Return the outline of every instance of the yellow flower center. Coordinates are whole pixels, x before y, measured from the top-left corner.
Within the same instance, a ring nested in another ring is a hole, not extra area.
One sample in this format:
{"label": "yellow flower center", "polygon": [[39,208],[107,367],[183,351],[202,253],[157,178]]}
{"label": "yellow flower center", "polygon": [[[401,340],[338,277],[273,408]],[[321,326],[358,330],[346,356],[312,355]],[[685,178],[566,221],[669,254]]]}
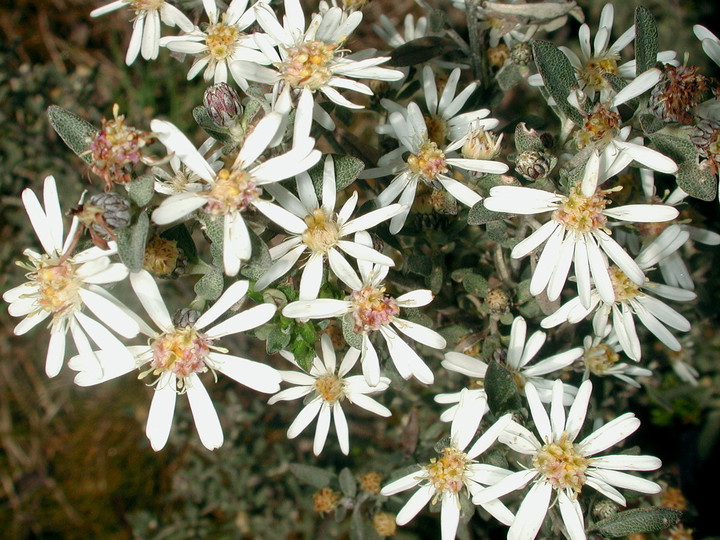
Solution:
{"label": "yellow flower center", "polygon": [[593,145],[600,150],[604,148],[617,134],[621,119],[620,115],[607,109],[600,104],[597,104],[593,112],[589,113],[586,117],[585,123],[575,135],[577,147],[581,149],[589,145]]}
{"label": "yellow flower center", "polygon": [[165,4],[165,0],[132,0],[129,6],[139,14],[143,12],[159,10]]}
{"label": "yellow flower center", "polygon": [[327,44],[322,41],[315,40],[301,43],[295,47],[289,48],[287,58],[280,66],[281,73],[286,82],[293,87],[307,88],[314,91],[324,86],[333,75],[329,65],[335,57],[335,53],[338,43]]}
{"label": "yellow flower center", "polygon": [[302,235],[302,241],[315,253],[320,253],[324,254],[338,243],[340,231],[338,225],[333,221],[332,217],[327,215],[323,209],[317,208],[303,219],[308,227]]}
{"label": "yellow flower center", "polygon": [[238,43],[243,36],[237,26],[225,24],[223,14],[223,21],[207,26],[205,41],[208,48],[208,52],[213,61],[222,61],[233,54]]}
{"label": "yellow flower center", "polygon": [[210,350],[211,340],[191,326],[186,326],[160,335],[152,341],[151,348],[153,356],[150,366],[153,374],[158,375],[169,371],[173,373],[181,380],[193,373],[202,373],[207,371],[206,359]]}
{"label": "yellow flower center", "polygon": [[603,343],[585,350],[583,357],[585,364],[591,372],[597,375],[602,376],[619,361],[619,355],[608,345]]}
{"label": "yellow flower center", "polygon": [[156,236],[146,245],[143,268],[156,275],[161,276],[166,276],[172,273],[176,269],[180,253],[178,249],[176,241]]}
{"label": "yellow flower center", "polygon": [[36,266],[36,271],[28,276],[30,280],[35,282],[39,288],[38,302],[42,309],[55,315],[63,313],[68,313],[80,308],[82,301],[78,295],[82,282],[77,276],[75,266],[72,262],[66,261],[56,266],[48,256],[44,256],[38,261],[32,261]]}
{"label": "yellow flower center", "polygon": [[395,317],[399,314],[400,309],[395,298],[385,294],[385,287],[379,287],[369,286],[358,291],[354,291],[352,294],[354,325],[354,332],[359,333],[378,330],[381,327],[390,324]]}
{"label": "yellow flower center", "polygon": [[607,55],[609,56],[591,58],[579,71],[580,80],[585,83],[585,87],[589,87],[594,90],[599,91],[610,87],[609,83],[602,75],[606,73],[617,75],[619,74],[617,62],[620,56],[614,55]]}
{"label": "yellow flower center", "polygon": [[408,166],[412,173],[420,177],[428,183],[437,178],[438,175],[447,172],[446,160],[444,152],[438,148],[437,144],[430,140],[426,140],[422,145],[416,154],[412,154],[408,157],[407,162]]}
{"label": "yellow flower center", "polygon": [[643,294],[639,286],[628,277],[620,268],[615,265],[612,265],[609,270],[611,281],[615,295],[616,302],[624,302],[638,296]]}
{"label": "yellow flower center", "polygon": [[576,185],[571,189],[570,193],[565,199],[561,206],[553,212],[553,219],[568,229],[581,233],[586,233],[604,228],[608,218],[602,213],[609,201],[604,195],[604,191],[598,190],[590,197],[586,197],[582,194],[581,185]]}
{"label": "yellow flower center", "polygon": [[206,212],[212,215],[225,215],[233,211],[244,211],[259,197],[262,192],[257,186],[252,176],[242,169],[221,169],[218,173],[213,187],[209,194],[209,200],[205,208]]}
{"label": "yellow flower center", "polygon": [[572,442],[568,441],[566,431],[560,439],[561,440],[545,444],[533,459],[533,465],[555,489],[572,489],[576,494],[580,492],[586,480],[585,475],[589,462],[586,458],[576,451]]}
{"label": "yellow flower center", "polygon": [[470,461],[465,453],[453,447],[447,447],[442,450],[441,457],[431,459],[431,462],[423,467],[428,473],[430,482],[436,490],[436,500],[442,492],[447,492],[458,493],[464,486],[465,482],[467,467]]}
{"label": "yellow flower center", "polygon": [[336,401],[341,400],[345,397],[344,390],[344,381],[335,374],[329,374],[317,378],[314,384],[317,394],[321,396],[324,400],[330,404],[334,404]]}

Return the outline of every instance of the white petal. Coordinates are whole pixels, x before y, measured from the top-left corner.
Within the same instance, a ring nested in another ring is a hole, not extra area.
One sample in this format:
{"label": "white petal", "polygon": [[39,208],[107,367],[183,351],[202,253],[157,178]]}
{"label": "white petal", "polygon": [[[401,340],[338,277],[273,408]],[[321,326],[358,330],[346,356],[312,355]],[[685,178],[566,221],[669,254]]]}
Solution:
{"label": "white petal", "polygon": [[209,338],[214,339],[228,335],[247,331],[262,325],[269,321],[274,315],[277,308],[274,304],[268,303],[259,304],[233,316],[210,329],[205,333]]}
{"label": "white petal", "polygon": [[415,471],[398,479],[384,486],[381,490],[381,494],[385,496],[390,496],[400,492],[405,491],[414,487],[422,480],[421,471]]}
{"label": "white petal", "polygon": [[570,540],[586,540],[584,521],[582,511],[576,496],[572,498],[563,490],[558,490],[558,503],[561,515]]}
{"label": "white petal", "polygon": [[161,331],[168,331],[174,327],[172,320],[154,279],[146,270],[141,271],[130,274],[130,280],[132,287],[145,310]]}
{"label": "white petal", "polygon": [[444,349],[447,344],[445,339],[438,333],[422,325],[405,320],[396,318],[393,322],[393,325],[401,332],[412,339],[429,347],[436,349]]}
{"label": "white petal", "polygon": [[428,503],[432,498],[436,491],[431,485],[424,485],[417,490],[398,513],[396,517],[396,523],[401,526],[404,525],[414,518]]}
{"label": "white petal", "polygon": [[640,422],[633,413],[625,413],[606,424],[598,429],[581,441],[578,445],[583,455],[588,457],[605,450],[623,440],[636,431],[640,427]]}
{"label": "white petal", "polygon": [[349,433],[347,421],[341,407],[340,403],[336,402],[333,406],[333,419],[341,451],[344,455],[348,455],[349,451]]}
{"label": "white petal", "polygon": [[148,415],[146,430],[146,434],[154,450],[159,451],[164,447],[168,439],[173,420],[176,398],[177,394],[175,390],[175,377],[171,376],[169,382],[161,388],[156,388],[153,397]]}
{"label": "white petal", "polygon": [[224,437],[218,416],[211,399],[207,391],[197,375],[194,374],[189,377],[191,381],[187,388],[187,394],[195,425],[202,443],[207,449],[212,450],[220,447],[223,443]]}
{"label": "white petal", "polygon": [[460,509],[456,494],[450,494],[449,492],[445,492],[442,498],[441,509],[441,540],[454,540],[458,527],[460,516]]}
{"label": "white petal", "polygon": [[353,290],[358,290],[362,289],[363,285],[357,274],[352,267],[342,255],[339,251],[333,248],[328,251],[328,260],[330,267],[336,276],[346,285]]}
{"label": "white petal", "polygon": [[140,329],[138,324],[135,319],[131,316],[121,307],[107,298],[88,289],[81,288],[78,292],[84,303],[100,320],[108,321],[113,330],[123,336],[129,338],[134,337],[138,334]]}
{"label": "white petal", "polygon": [[298,436],[312,421],[317,415],[323,403],[322,399],[315,399],[306,405],[301,411],[288,429],[287,435],[290,440]]}
{"label": "white petal", "polygon": [[433,373],[430,369],[414,350],[399,336],[394,332],[386,327],[382,327],[381,332],[386,341],[391,358],[398,369],[405,364],[410,370],[411,374],[424,384],[432,384],[434,377]]}
{"label": "white petal", "polygon": [[350,305],[349,301],[322,298],[306,301],[297,301],[289,304],[283,309],[282,313],[285,317],[294,318],[329,318],[343,315],[349,311]]}
{"label": "white petal", "polygon": [[167,147],[169,152],[173,152],[186,166],[203,179],[211,183],[215,180],[215,172],[186,136],[175,126],[169,122],[157,119],[151,120],[151,129],[157,135],[159,140]]}
{"label": "white petal", "polygon": [[533,485],[523,500],[519,508],[514,521],[508,532],[508,540],[527,540],[535,538],[545,518],[553,489],[549,483],[544,482],[540,482]]}
{"label": "white petal", "polygon": [[607,456],[603,456],[592,459],[592,467],[606,469],[640,471],[651,471],[659,469],[662,465],[661,460],[654,456],[640,455],[611,455]]}
{"label": "white petal", "polygon": [[331,417],[331,410],[327,403],[323,403],[319,413],[313,444],[313,452],[316,456],[321,453],[328,435]]}
{"label": "white petal", "polygon": [[249,282],[246,280],[239,280],[226,289],[216,302],[199,317],[193,326],[197,329],[202,329],[211,324],[221,316],[226,313],[245,296],[249,288]]}

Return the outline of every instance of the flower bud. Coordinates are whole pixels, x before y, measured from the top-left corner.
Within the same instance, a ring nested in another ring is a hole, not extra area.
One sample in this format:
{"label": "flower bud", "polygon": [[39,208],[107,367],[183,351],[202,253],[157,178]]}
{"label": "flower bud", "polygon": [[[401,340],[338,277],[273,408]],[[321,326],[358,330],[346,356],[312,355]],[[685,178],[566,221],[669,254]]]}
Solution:
{"label": "flower bud", "polygon": [[501,145],[503,134],[496,138],[492,132],[485,131],[481,126],[468,134],[466,141],[461,150],[463,157],[470,159],[485,160],[491,160],[498,156],[501,150]]}
{"label": "flower bud", "polygon": [[325,488],[319,489],[313,496],[314,509],[321,514],[328,514],[335,510],[340,500],[340,493],[336,492],[330,488]]}
{"label": "flower bud", "polygon": [[511,295],[506,291],[500,288],[489,289],[485,298],[485,303],[492,313],[503,313],[508,311],[512,303]]}
{"label": "flower bud", "polygon": [[234,125],[241,114],[243,110],[237,92],[225,82],[221,82],[208,87],[205,92],[203,98],[203,104],[210,117],[215,124],[221,127],[230,127]]}
{"label": "flower bud", "polygon": [[371,471],[363,475],[358,479],[360,486],[360,488],[364,491],[372,494],[376,494],[380,493],[382,480],[382,476],[379,472]]}
{"label": "flower bud", "polygon": [[187,308],[183,308],[175,312],[173,319],[173,323],[175,327],[182,328],[194,325],[201,316],[201,312],[191,309]]}
{"label": "flower bud", "polygon": [[[108,192],[94,195],[90,197],[89,204],[99,209],[107,227],[114,231],[120,230],[126,228],[131,223],[131,217],[130,204],[128,200],[117,193],[113,192]],[[96,223],[91,226],[102,235],[105,229]]]}
{"label": "flower bud", "polygon": [[184,251],[178,247],[176,241],[158,236],[156,236],[147,243],[145,250],[145,256],[143,268],[157,277],[164,278],[176,278],[182,275],[187,264],[188,260]]}
{"label": "flower bud", "polygon": [[528,64],[532,59],[532,52],[530,44],[527,42],[520,42],[513,46],[510,52],[510,57],[512,62],[518,65],[524,66]]}
{"label": "flower bud", "polygon": [[617,513],[618,509],[618,505],[614,502],[606,499],[597,502],[593,508],[593,516],[599,520],[605,519]]}
{"label": "flower bud", "polygon": [[547,154],[543,152],[529,150],[521,153],[516,160],[516,171],[527,179],[534,180],[547,177],[551,169],[551,161]]}

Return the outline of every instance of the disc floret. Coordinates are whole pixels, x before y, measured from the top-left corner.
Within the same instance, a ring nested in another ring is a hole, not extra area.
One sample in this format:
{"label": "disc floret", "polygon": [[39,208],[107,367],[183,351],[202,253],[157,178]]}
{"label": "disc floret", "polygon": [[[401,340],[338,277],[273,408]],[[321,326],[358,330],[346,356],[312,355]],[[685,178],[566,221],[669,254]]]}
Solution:
{"label": "disc floret", "polygon": [[609,370],[619,362],[619,354],[612,349],[607,343],[601,343],[588,349],[584,352],[583,359],[585,364],[589,371],[596,375],[601,376],[606,375]]}
{"label": "disc floret", "polygon": [[594,107],[593,111],[586,115],[585,122],[575,136],[577,147],[581,149],[591,145],[600,150],[604,149],[618,133],[621,122],[621,118],[619,114],[609,110],[600,104],[598,104]]}
{"label": "disc floret", "polygon": [[327,374],[317,378],[314,384],[315,390],[320,397],[326,402],[331,405],[344,399],[345,395],[345,384],[342,378],[339,377],[335,374]]}
{"label": "disc floret", "polygon": [[338,45],[337,43],[327,43],[317,40],[303,42],[287,51],[287,58],[280,66],[281,75],[286,82],[294,88],[306,88],[315,91],[326,85],[333,75],[330,65],[334,59]]}
{"label": "disc floret", "polygon": [[589,461],[580,453],[576,449],[574,444],[568,438],[567,432],[563,432],[559,440],[546,443],[533,459],[533,465],[540,473],[545,481],[550,483],[556,490],[573,490],[577,495],[581,491],[586,479],[585,473],[588,467]]}
{"label": "disc floret", "polygon": [[221,169],[217,174],[216,180],[208,195],[209,200],[205,208],[206,213],[216,216],[227,214],[234,211],[244,212],[262,193],[255,180],[248,172],[242,169]]}
{"label": "disc floret", "polygon": [[632,281],[620,268],[615,265],[612,265],[609,270],[612,285],[617,302],[624,302],[632,299],[639,295],[643,294],[639,285]]}
{"label": "disc floret", "polygon": [[220,22],[209,25],[206,30],[205,42],[207,46],[209,54],[213,62],[222,62],[232,55],[235,51],[243,35],[236,25],[228,24],[224,22],[225,18],[224,15]]}
{"label": "disc floret", "polygon": [[367,286],[360,290],[352,292],[352,310],[354,321],[354,328],[356,333],[375,331],[386,325],[390,324],[399,313],[400,309],[396,299],[390,296],[385,294],[385,287]]}
{"label": "disc floret", "polygon": [[607,218],[603,213],[605,208],[609,201],[605,196],[605,192],[599,189],[590,197],[583,196],[581,185],[576,185],[571,189],[570,194],[566,197],[564,201],[553,213],[553,219],[568,229],[580,234],[588,233],[593,231],[606,229]]}
{"label": "disc floret", "polygon": [[429,183],[436,179],[439,175],[444,173],[448,170],[444,152],[440,149],[436,143],[430,140],[426,140],[420,147],[417,153],[410,155],[407,159],[407,163],[410,170],[414,175],[418,176]]}
{"label": "disc floret", "polygon": [[302,235],[302,240],[309,248],[314,253],[326,254],[332,248],[336,246],[340,238],[340,229],[334,220],[332,215],[330,215],[321,208],[317,208],[310,214],[305,217],[304,221],[308,228]]}
{"label": "disc floret", "polygon": [[152,340],[150,344],[152,359],[150,363],[150,369],[139,376],[142,378],[151,372],[153,375],[160,376],[164,373],[171,372],[177,377],[179,390],[184,386],[183,379],[194,373],[205,373],[208,369],[207,358],[211,348],[212,340],[191,326],[185,326],[159,335]]}
{"label": "disc floret", "polygon": [[429,482],[436,489],[435,501],[445,492],[449,492],[455,494],[459,493],[465,485],[467,474],[467,468],[470,463],[467,454],[452,446],[449,446],[442,449],[441,456],[437,458],[432,458],[429,464],[422,467],[427,471]]}
{"label": "disc floret", "polygon": [[578,75],[581,81],[588,87],[596,91],[599,91],[611,88],[609,83],[603,74],[619,75],[618,66],[619,55],[615,54],[607,54],[603,56],[590,58],[579,71]]}
{"label": "disc floret", "polygon": [[37,286],[37,302],[41,309],[54,315],[68,315],[81,308],[82,302],[79,293],[83,281],[77,275],[75,264],[69,260],[61,262],[44,254],[38,259],[30,259],[32,271],[27,275],[29,281]]}

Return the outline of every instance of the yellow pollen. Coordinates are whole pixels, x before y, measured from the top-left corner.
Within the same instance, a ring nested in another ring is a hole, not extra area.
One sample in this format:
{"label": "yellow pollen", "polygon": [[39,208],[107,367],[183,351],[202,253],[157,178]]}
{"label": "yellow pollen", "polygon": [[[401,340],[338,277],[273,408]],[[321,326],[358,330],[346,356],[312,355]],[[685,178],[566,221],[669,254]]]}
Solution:
{"label": "yellow pollen", "polygon": [[354,328],[355,332],[359,333],[378,330],[381,327],[390,324],[399,313],[400,309],[395,298],[389,296],[385,294],[385,287],[380,287],[368,286],[359,291],[353,291],[352,296],[353,306]]}
{"label": "yellow pollen", "polygon": [[324,254],[338,243],[340,231],[338,225],[326,213],[322,208],[317,208],[303,219],[308,227],[302,235],[302,241],[315,253],[320,253]]}
{"label": "yellow pollen", "polygon": [[589,462],[586,458],[576,451],[572,442],[568,441],[567,433],[563,432],[562,437],[557,441],[545,444],[533,459],[533,465],[555,489],[572,489],[577,495],[581,491],[586,479],[585,475]]}
{"label": "yellow pollen", "polygon": [[336,375],[331,374],[318,377],[314,384],[316,392],[327,402],[333,405],[336,401],[341,400],[345,397],[344,390],[344,382]]}
{"label": "yellow pollen", "polygon": [[553,212],[553,219],[557,222],[561,224],[567,229],[572,230],[578,233],[586,233],[601,229],[604,230],[608,218],[602,213],[609,201],[604,195],[604,191],[598,190],[590,197],[586,197],[582,194],[581,185],[576,185],[571,190],[562,205]]}
{"label": "yellow pollen", "polygon": [[447,447],[442,450],[441,457],[431,459],[431,462],[423,467],[428,472],[429,480],[432,485],[436,490],[435,499],[438,499],[442,492],[448,492],[457,493],[462,489],[465,484],[466,474],[467,467],[470,461],[465,453],[453,447]]}
{"label": "yellow pollen", "polygon": [[579,76],[586,86],[598,91],[605,89],[610,87],[609,83],[602,75],[606,73],[617,75],[619,74],[617,63],[618,55],[610,55],[604,57],[592,58],[587,62],[583,68],[579,70]]}
{"label": "yellow pollen", "polygon": [[212,215],[225,215],[233,211],[245,211],[250,205],[255,200],[260,196],[261,190],[257,186],[252,176],[242,169],[221,169],[218,173],[213,187],[209,194],[209,201],[205,208],[206,212]]}
{"label": "yellow pollen", "polygon": [[153,356],[150,366],[153,374],[158,375],[169,371],[173,373],[180,379],[184,378],[193,373],[202,373],[207,371],[206,360],[210,350],[211,340],[191,326],[187,326],[161,335],[152,340],[151,345]]}
{"label": "yellow pollen", "polygon": [[604,149],[614,137],[617,134],[621,119],[620,115],[604,108],[601,104],[597,104],[594,110],[587,115],[585,122],[575,136],[577,147],[581,149],[589,145],[592,145],[600,150]]}
{"label": "yellow pollen", "polygon": [[426,139],[416,154],[412,154],[407,158],[407,163],[412,173],[420,177],[425,181],[429,183],[437,178],[438,175],[447,172],[445,154],[440,150],[435,142]]}
{"label": "yellow pollen", "polygon": [[67,261],[55,266],[47,256],[43,256],[41,260],[35,262],[37,270],[28,277],[37,284],[39,289],[38,304],[46,311],[55,315],[78,309],[82,303],[78,293],[81,287],[81,281],[76,275],[74,263]]}
{"label": "yellow pollen", "polygon": [[608,345],[603,343],[585,350],[583,357],[585,364],[590,371],[596,375],[602,376],[619,361],[619,355]]}
{"label": "yellow pollen", "polygon": [[243,35],[235,25],[229,25],[219,21],[218,23],[209,25],[206,31],[205,41],[210,55],[213,61],[223,61],[233,53],[240,39]]}
{"label": "yellow pollen", "polygon": [[287,83],[294,87],[307,88],[314,91],[324,86],[333,75],[329,65],[334,60],[338,43],[328,44],[322,41],[316,40],[301,43],[295,47],[289,48],[287,59],[279,66],[283,77]]}
{"label": "yellow pollen", "polygon": [[624,302],[633,298],[639,295],[643,295],[639,285],[632,281],[620,268],[615,265],[612,265],[609,270],[611,281],[615,295],[616,302]]}

